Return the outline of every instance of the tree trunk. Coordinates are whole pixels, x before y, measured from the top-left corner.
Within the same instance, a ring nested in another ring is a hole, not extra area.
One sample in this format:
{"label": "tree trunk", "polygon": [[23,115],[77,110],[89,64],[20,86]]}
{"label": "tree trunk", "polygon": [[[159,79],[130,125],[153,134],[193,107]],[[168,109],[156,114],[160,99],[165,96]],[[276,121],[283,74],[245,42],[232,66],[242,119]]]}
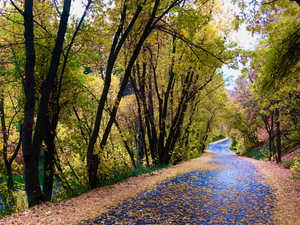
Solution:
{"label": "tree trunk", "polygon": [[276,122],[275,120],[276,130],[276,162],[279,163],[281,162],[281,147],[282,149],[281,142],[281,138],[280,121],[280,117],[279,119],[280,114],[280,110],[278,109],[276,109],[275,112]]}
{"label": "tree trunk", "polygon": [[45,138],[45,142],[47,147],[45,150],[44,167],[44,173],[43,188],[43,192],[45,196],[45,200],[47,201],[51,201],[52,194],[53,190],[54,174],[54,169],[55,141],[55,136],[52,129],[48,128],[47,131]]}
{"label": "tree trunk", "polygon": [[138,6],[134,16],[123,34],[122,33],[126,17],[126,13],[127,9],[126,2],[124,2],[122,13],[117,31],[116,31],[110,52],[105,75],[104,85],[99,102],[97,109],[96,117],[93,130],[89,142],[87,152],[87,165],[89,181],[89,185],[91,189],[95,188],[98,182],[97,179],[97,172],[99,164],[99,158],[97,154],[94,154],[94,147],[96,143],[99,133],[101,123],[103,114],[109,91],[111,83],[111,79],[112,71],[121,49],[130,33],[136,21],[142,10],[142,6]]}
{"label": "tree trunk", "polygon": [[[51,132],[51,128],[49,125],[49,103],[50,97],[53,92],[55,81],[57,78],[57,74],[60,63],[60,59],[63,49],[63,45],[67,28],[69,16],[71,5],[71,0],[64,0],[63,12],[62,13],[58,30],[55,43],[55,46],[52,52],[52,56],[49,70],[46,79],[43,81],[42,86],[41,98],[39,106],[33,141],[33,145],[36,149],[37,154],[39,156],[41,149],[42,142],[45,138],[47,140],[47,144],[49,148],[45,152],[45,158],[44,165],[45,171],[44,184],[43,191],[45,191],[43,200],[47,201],[51,200],[53,180],[54,173],[53,169],[54,149],[54,139],[49,132]],[[50,138],[45,136],[50,135]]]}
{"label": "tree trunk", "polygon": [[[136,79],[137,79],[136,72],[136,71],[133,67],[133,77],[131,74],[130,78],[134,91],[134,92],[136,99],[138,110],[138,120],[139,126],[138,133],[140,142],[141,140],[141,145],[140,147],[142,152],[145,154],[146,158],[146,162],[148,167],[150,166],[149,161],[147,149],[145,138],[145,126],[144,122],[142,118],[142,108],[140,100],[140,94],[138,89]],[[144,70],[145,72],[146,74],[146,70]],[[142,159],[143,158],[139,159],[142,160]]]}
{"label": "tree trunk", "polygon": [[41,98],[39,106],[33,141],[33,144],[39,153],[40,151],[42,142],[45,137],[46,133],[46,129],[48,121],[47,119],[49,116],[49,102],[50,96],[53,91],[54,84],[57,77],[57,73],[60,62],[60,58],[62,53],[64,41],[68,23],[69,16],[71,5],[71,0],[64,0],[64,5],[57,34],[54,48],[52,52],[52,56],[49,70],[46,79],[43,81],[42,86]]}
{"label": "tree trunk", "polygon": [[5,117],[5,111],[3,90],[1,88],[0,99],[0,109],[1,125],[1,129],[3,145],[2,153],[3,155],[3,159],[5,166],[6,174],[8,178],[7,182],[7,186],[9,190],[13,190],[14,187],[13,178],[11,165],[8,158],[8,134],[6,126]]}
{"label": "tree trunk", "polygon": [[115,120],[114,122],[118,130],[123,142],[128,154],[129,154],[133,168],[136,169],[137,169],[137,166],[135,160],[133,150],[132,152],[127,141],[126,140],[125,136],[124,136],[120,126],[119,127],[119,123]]}
{"label": "tree trunk", "polygon": [[24,0],[24,25],[25,29],[24,33],[25,43],[25,54],[26,52],[25,67],[24,89],[25,95],[24,117],[23,124],[23,138],[22,145],[24,161],[25,190],[27,195],[29,207],[33,206],[40,203],[43,199],[42,192],[39,183],[39,153],[32,143],[32,136],[34,120],[35,98],[35,80],[34,76],[35,72],[35,53],[34,40],[33,7],[33,0]]}
{"label": "tree trunk", "polygon": [[191,84],[192,79],[193,75],[192,73],[188,72],[184,82],[183,84],[182,91],[178,106],[175,117],[172,121],[168,137],[167,138],[163,151],[161,154],[159,161],[160,161],[160,164],[169,164],[173,150],[174,150],[176,142],[177,142],[180,135],[180,130],[182,126],[185,113],[187,109],[188,97],[189,92],[188,91],[189,87]]}
{"label": "tree trunk", "polygon": [[[169,99],[170,93],[173,91],[175,79],[175,74],[173,70],[174,66],[174,57],[173,55],[171,66],[170,65],[169,78],[167,88],[164,94],[163,102],[159,115],[159,139],[158,144],[159,148],[159,157],[162,158],[162,162],[166,160],[170,157],[165,153],[169,151],[165,149],[166,127],[166,121],[168,109]],[[176,41],[175,37],[173,37],[172,46],[172,54],[174,55],[176,52],[176,48],[175,41]],[[155,75],[154,80],[155,78],[155,84],[157,84],[157,78]],[[157,90],[157,95],[159,95],[158,91]],[[156,89],[158,89],[157,86]]]}

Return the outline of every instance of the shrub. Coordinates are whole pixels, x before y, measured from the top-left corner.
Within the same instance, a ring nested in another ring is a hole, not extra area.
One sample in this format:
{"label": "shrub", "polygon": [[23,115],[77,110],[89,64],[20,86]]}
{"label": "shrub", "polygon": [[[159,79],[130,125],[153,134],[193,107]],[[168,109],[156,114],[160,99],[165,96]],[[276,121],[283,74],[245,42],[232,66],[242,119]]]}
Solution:
{"label": "shrub", "polygon": [[266,160],[268,157],[268,147],[264,146],[260,147],[259,147],[248,149],[243,152],[242,153],[243,156],[245,156],[259,160]]}
{"label": "shrub", "polygon": [[281,164],[283,167],[289,169],[293,166],[294,162],[293,160],[289,160],[285,161],[282,161]]}
{"label": "shrub", "polygon": [[233,137],[232,139],[232,143],[230,147],[230,150],[235,151],[239,150],[238,149],[238,143],[236,139],[236,138]]}
{"label": "shrub", "polygon": [[17,184],[14,186],[16,186],[16,190],[14,191],[8,190],[6,186],[6,182],[2,182],[1,184],[0,182],[0,218],[7,215],[11,214],[11,213],[25,209],[27,206],[27,204],[25,200],[25,193],[26,192],[22,191],[23,187],[21,187]]}
{"label": "shrub", "polygon": [[293,178],[300,179],[300,157],[297,157],[294,161],[292,168],[291,166],[292,174]]}
{"label": "shrub", "polygon": [[215,142],[221,140],[225,138],[226,137],[222,135],[218,135],[218,136],[213,137],[211,141],[209,142]]}

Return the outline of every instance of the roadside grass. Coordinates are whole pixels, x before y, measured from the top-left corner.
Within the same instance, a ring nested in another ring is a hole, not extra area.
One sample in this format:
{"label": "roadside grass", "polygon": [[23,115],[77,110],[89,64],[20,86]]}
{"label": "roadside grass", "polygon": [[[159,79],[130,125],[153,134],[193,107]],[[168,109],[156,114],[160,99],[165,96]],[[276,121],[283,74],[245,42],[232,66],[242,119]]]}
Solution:
{"label": "roadside grass", "polygon": [[164,168],[163,167],[157,168],[143,169],[139,171],[129,172],[118,176],[123,176],[123,180],[119,177],[120,182],[112,185],[108,185],[94,189],[77,197],[65,200],[59,202],[42,204],[36,207],[20,211],[10,216],[0,219],[0,225],[13,224],[23,224],[22,222],[26,221],[26,225],[49,225],[56,224],[54,225],[76,224],[85,219],[93,218],[107,211],[112,206],[114,206],[127,199],[135,196],[139,193],[146,190],[151,190],[160,183],[165,180],[182,174],[201,169],[206,171],[220,169],[222,167],[211,162],[214,156],[212,153],[204,153],[202,157],[194,159]]}
{"label": "roadside grass", "polygon": [[[108,176],[104,174],[103,175],[99,177],[100,183],[98,184],[98,188],[113,185],[119,182],[124,181],[132,177],[136,177],[141,175],[150,173],[166,168],[167,168],[171,165],[164,165],[162,166],[156,166],[148,168],[146,167],[140,167],[136,169],[131,169],[120,171],[114,171],[112,176]],[[79,196],[82,194],[86,193],[90,190],[87,185],[81,185],[74,181],[70,181],[73,190],[68,192],[64,191],[59,192],[54,195],[52,202],[58,202],[62,200],[66,200],[75,197]]]}
{"label": "roadside grass", "polygon": [[165,168],[169,167],[169,165],[158,165],[160,166],[149,167],[151,168],[142,167],[135,169],[128,170],[122,171],[115,171],[113,177],[112,177],[109,179],[101,179],[100,177],[101,182],[99,186],[100,187],[114,184],[127,179],[131,177],[135,177],[144,174],[149,173]]}
{"label": "roadside grass", "polygon": [[[160,166],[149,167],[151,168],[144,167],[140,167],[136,169],[131,169],[120,171],[114,171],[113,176],[105,177],[106,176],[100,177],[101,182],[99,183],[98,187],[103,187],[112,185],[122,181],[124,181],[131,177],[136,177],[143,174],[152,173],[159,170],[169,167],[171,165],[158,165]],[[62,200],[66,200],[71,198],[76,197],[84,193],[87,193],[89,190],[87,185],[80,185],[74,181],[68,181],[72,186],[72,191],[59,191],[53,194],[53,198],[52,202],[58,202]],[[0,198],[0,218],[11,214],[15,212],[23,209],[16,210],[8,205],[9,200],[9,196],[7,192],[6,187],[7,176],[2,176],[0,182],[0,191],[1,189]],[[24,178],[21,176],[15,176],[13,177],[16,187],[16,191],[24,191]],[[25,198],[24,200],[24,206],[25,204]],[[15,198],[17,196],[14,194]],[[57,183],[57,180],[54,181]]]}
{"label": "roadside grass", "polygon": [[[240,155],[245,156],[251,158],[253,158],[259,160],[268,161],[268,155],[269,153],[268,146],[264,145],[265,146],[262,146],[250,149]],[[287,169],[291,169],[294,165],[295,164],[295,160],[282,160],[280,163],[281,166]]]}
{"label": "roadside grass", "polygon": [[268,151],[269,151],[267,146],[264,145],[264,146],[257,147],[249,149],[241,154],[243,156],[250,157],[248,158],[253,158],[259,160],[267,160],[268,158]]}
{"label": "roadside grass", "polygon": [[211,143],[224,139],[225,138],[227,138],[225,136],[221,135],[218,136],[213,138],[208,142]]}
{"label": "roadside grass", "polygon": [[[99,188],[102,187],[113,185],[126,180],[132,177],[136,177],[145,174],[150,174],[156,171],[168,168],[172,165],[171,164],[167,165],[160,165],[149,167],[140,166],[136,169],[116,170],[108,177],[106,173],[99,177],[100,182],[98,186]],[[55,186],[57,185],[57,190],[53,194],[52,202],[58,202],[63,200],[67,200],[81,195],[90,191],[87,184],[80,184],[74,180],[68,180],[69,184],[72,188],[72,190],[64,190],[59,183],[57,179],[54,180]],[[0,198],[0,218],[11,214],[17,211],[23,210],[26,204],[24,196],[22,196],[24,204],[22,202],[23,208],[17,207],[19,209],[17,210],[13,208],[8,205],[6,200],[8,195],[1,191]],[[25,184],[23,176],[15,176],[13,177],[17,191],[25,191]],[[197,151],[193,151],[188,160],[182,160],[181,163],[186,161],[200,157],[202,155]],[[1,189],[5,190],[6,186],[7,176],[1,176],[0,185],[4,188],[0,188]],[[18,199],[18,203],[22,201],[22,199]],[[15,196],[15,197],[20,198],[20,195]],[[41,175],[40,182],[43,180]]]}
{"label": "roadside grass", "polygon": [[230,139],[232,140],[232,142],[229,148],[230,150],[235,152],[235,153],[239,154],[238,149],[238,143],[236,139],[234,138]]}
{"label": "roadside grass", "polygon": [[282,160],[284,161],[280,162],[280,166],[281,164],[284,168],[289,169],[292,167],[293,167],[293,166],[295,162],[294,160]]}

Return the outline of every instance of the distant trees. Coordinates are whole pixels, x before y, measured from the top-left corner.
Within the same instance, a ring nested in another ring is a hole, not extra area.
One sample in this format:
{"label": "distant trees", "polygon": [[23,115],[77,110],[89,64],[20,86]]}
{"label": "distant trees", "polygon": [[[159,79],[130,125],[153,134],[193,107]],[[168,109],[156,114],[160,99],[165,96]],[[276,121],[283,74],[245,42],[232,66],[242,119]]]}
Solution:
{"label": "distant trees", "polygon": [[[299,52],[300,46],[300,28],[299,19],[294,16],[300,13],[300,8],[294,4],[285,4],[284,1],[277,1],[273,3],[275,7],[270,7],[263,4],[260,9],[261,15],[259,23],[249,25],[253,30],[261,32],[265,37],[253,52],[250,57],[252,60],[251,68],[247,72],[252,74],[251,79],[243,78],[239,79],[249,83],[247,90],[248,96],[245,102],[243,99],[237,99],[247,118],[256,120],[256,127],[264,129],[267,136],[267,143],[269,151],[269,160],[274,159],[277,163],[281,162],[282,153],[293,146],[298,145],[300,141],[298,137],[299,133],[299,84],[299,62],[300,56]],[[260,24],[259,30],[256,24]],[[249,118],[249,110],[252,114]],[[243,87],[238,89],[245,90]],[[280,33],[277,32],[280,28]],[[255,133],[258,134],[258,129]]]}

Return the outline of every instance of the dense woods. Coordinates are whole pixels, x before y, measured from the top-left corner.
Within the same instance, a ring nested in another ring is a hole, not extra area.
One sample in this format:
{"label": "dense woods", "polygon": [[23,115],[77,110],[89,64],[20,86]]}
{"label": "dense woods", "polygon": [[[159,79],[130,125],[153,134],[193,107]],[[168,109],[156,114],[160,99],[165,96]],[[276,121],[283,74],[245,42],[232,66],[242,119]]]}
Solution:
{"label": "dense woods", "polygon": [[[223,1],[151,0],[77,1],[65,0],[55,1],[12,0],[0,2],[0,105],[1,123],[0,198],[3,204],[1,215],[49,201],[58,201],[125,178],[200,156],[213,137],[230,136],[239,152],[244,153],[254,148],[265,149],[268,159],[280,162],[282,154],[299,144],[300,112],[299,106],[300,10],[298,1],[279,0],[264,4],[254,4],[254,14],[228,15],[224,15],[226,5]],[[262,40],[253,51],[239,49],[228,37],[244,21],[252,32],[260,34]],[[221,66],[236,67],[237,64],[243,64],[242,76],[237,79],[235,89],[227,94]],[[300,162],[298,158],[293,165],[294,172],[299,175]],[[233,1],[242,8],[248,7],[246,3]]]}
{"label": "dense woods", "polygon": [[81,3],[68,0],[54,2],[25,0],[6,2],[1,7],[1,97],[2,155],[1,166],[2,170],[1,199],[13,210],[24,207],[23,192],[14,191],[25,189],[29,207],[46,201],[57,200],[78,194],[89,189],[114,182],[135,172],[139,173],[155,167],[168,165],[199,156],[211,138],[220,134],[218,121],[223,112],[227,97],[220,69],[224,63],[231,63],[234,54],[221,32],[226,33],[228,28],[223,28],[215,17],[221,13],[220,3],[196,1],[192,2],[180,0],[166,1],[119,1],[105,2],[89,0],[83,3],[82,10],[78,10]]}

